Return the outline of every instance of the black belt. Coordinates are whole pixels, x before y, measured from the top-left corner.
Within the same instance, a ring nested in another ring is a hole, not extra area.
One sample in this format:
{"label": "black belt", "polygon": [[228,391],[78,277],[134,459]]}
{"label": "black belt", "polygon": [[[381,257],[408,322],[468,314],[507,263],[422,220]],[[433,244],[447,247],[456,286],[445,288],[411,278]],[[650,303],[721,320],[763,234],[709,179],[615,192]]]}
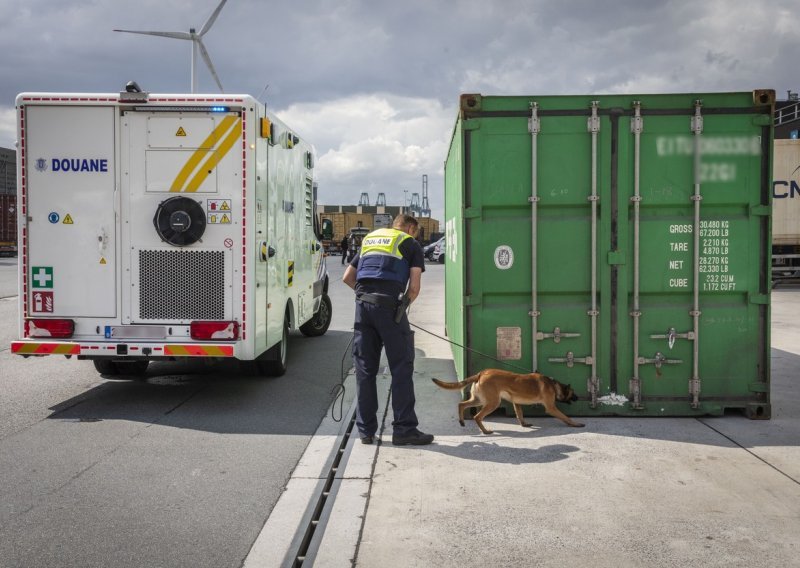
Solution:
{"label": "black belt", "polygon": [[365,293],[361,293],[356,296],[357,300],[374,305],[387,308],[394,310],[398,305],[398,301],[390,296],[381,294]]}

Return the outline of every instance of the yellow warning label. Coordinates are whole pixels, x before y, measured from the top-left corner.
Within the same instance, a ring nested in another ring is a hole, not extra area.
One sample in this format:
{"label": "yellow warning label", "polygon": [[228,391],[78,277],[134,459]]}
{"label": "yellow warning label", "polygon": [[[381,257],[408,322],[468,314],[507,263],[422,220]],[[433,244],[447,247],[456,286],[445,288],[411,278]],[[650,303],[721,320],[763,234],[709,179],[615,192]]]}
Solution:
{"label": "yellow warning label", "polygon": [[66,214],[63,221],[63,224],[73,224],[73,220],[70,214]]}
{"label": "yellow warning label", "polygon": [[104,265],[108,264],[107,263],[105,258],[103,257],[101,257],[99,264]]}
{"label": "yellow warning label", "polygon": [[222,202],[220,206],[220,210],[230,211],[230,207],[229,200],[222,200]]}
{"label": "yellow warning label", "polygon": [[218,221],[218,216],[213,214],[209,214],[209,217],[208,222],[211,224],[216,224],[220,221]]}
{"label": "yellow warning label", "polygon": [[230,222],[231,222],[229,217],[227,214],[223,214],[220,221],[221,224],[230,224]]}
{"label": "yellow warning label", "polygon": [[294,261],[288,261],[287,285],[289,287],[293,286],[294,266]]}
{"label": "yellow warning label", "polygon": [[182,127],[179,127],[178,131],[176,132],[176,136],[180,136],[183,137],[187,136],[186,132],[185,131]]}

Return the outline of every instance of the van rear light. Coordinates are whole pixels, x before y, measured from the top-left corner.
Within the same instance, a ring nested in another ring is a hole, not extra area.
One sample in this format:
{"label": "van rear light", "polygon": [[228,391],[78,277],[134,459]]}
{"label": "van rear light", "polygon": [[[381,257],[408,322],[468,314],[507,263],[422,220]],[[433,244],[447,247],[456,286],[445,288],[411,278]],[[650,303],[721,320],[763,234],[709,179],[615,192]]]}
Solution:
{"label": "van rear light", "polygon": [[197,340],[237,340],[239,336],[239,326],[237,321],[193,321],[190,325],[190,330],[191,338]]}
{"label": "van rear light", "polygon": [[69,338],[73,336],[74,330],[74,321],[70,319],[26,319],[24,325],[25,337]]}

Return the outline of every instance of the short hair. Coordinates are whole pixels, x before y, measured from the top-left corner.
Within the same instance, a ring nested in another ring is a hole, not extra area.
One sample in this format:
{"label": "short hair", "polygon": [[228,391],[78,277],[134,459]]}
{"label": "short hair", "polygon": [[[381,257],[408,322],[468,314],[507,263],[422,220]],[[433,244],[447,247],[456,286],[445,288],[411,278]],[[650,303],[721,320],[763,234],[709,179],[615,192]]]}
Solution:
{"label": "short hair", "polygon": [[410,225],[417,228],[419,224],[417,219],[413,216],[401,213],[396,216],[393,221],[393,227],[396,228]]}

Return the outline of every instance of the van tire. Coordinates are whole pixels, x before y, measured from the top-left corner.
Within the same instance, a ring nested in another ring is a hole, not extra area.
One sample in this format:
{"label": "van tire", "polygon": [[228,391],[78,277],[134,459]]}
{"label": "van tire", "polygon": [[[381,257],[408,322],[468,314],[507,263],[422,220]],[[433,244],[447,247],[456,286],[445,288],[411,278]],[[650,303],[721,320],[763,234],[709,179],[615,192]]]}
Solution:
{"label": "van tire", "polygon": [[308,322],[300,326],[300,330],[306,337],[317,337],[325,334],[329,327],[332,317],[332,304],[328,294],[323,294],[321,298],[319,309]]}
{"label": "van tire", "polygon": [[287,370],[288,348],[289,314],[287,310],[284,318],[282,338],[280,342],[268,350],[263,359],[258,359],[257,364],[259,373],[270,376],[281,376],[285,374]]}
{"label": "van tire", "polygon": [[139,377],[145,374],[149,365],[149,361],[145,360],[125,361],[115,361],[108,359],[95,359],[93,362],[98,373],[104,376],[130,376]]}
{"label": "van tire", "polygon": [[112,360],[108,359],[94,359],[93,362],[95,368],[98,373],[102,375],[113,376],[117,376],[120,372],[116,364]]}

